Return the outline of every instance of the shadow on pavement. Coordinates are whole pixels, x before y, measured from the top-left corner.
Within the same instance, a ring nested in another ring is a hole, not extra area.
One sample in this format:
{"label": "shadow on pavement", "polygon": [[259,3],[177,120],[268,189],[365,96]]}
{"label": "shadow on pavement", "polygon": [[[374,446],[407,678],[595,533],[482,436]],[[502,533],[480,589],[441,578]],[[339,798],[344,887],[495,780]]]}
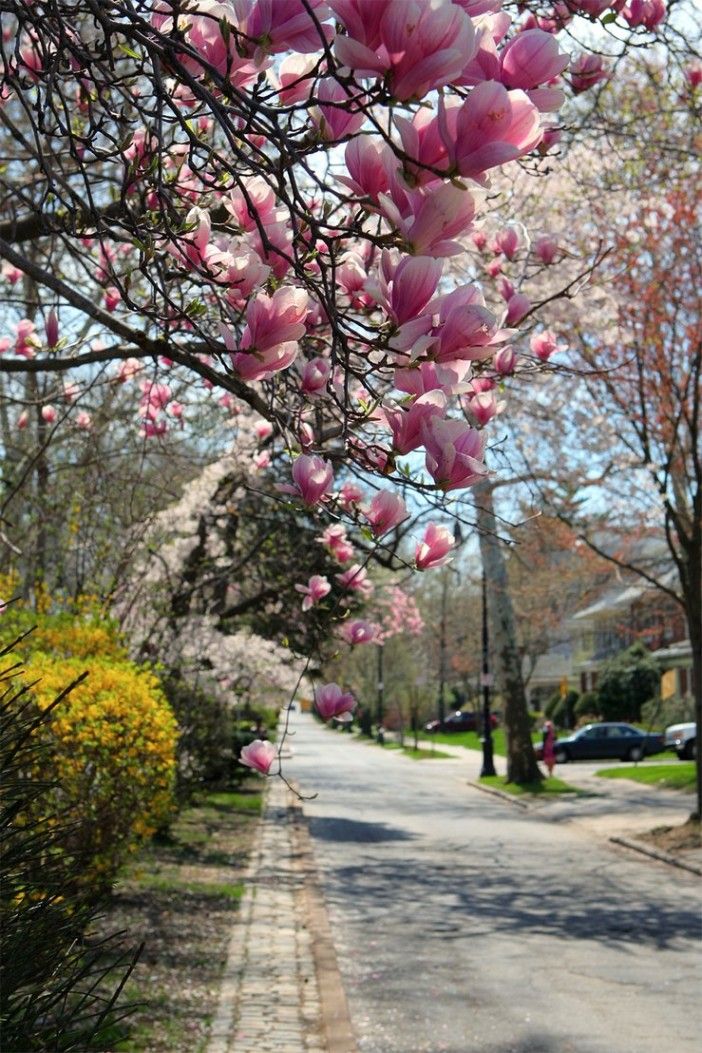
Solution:
{"label": "shadow on pavement", "polygon": [[365,822],[340,818],[312,818],[310,822],[310,832],[313,837],[322,840],[333,842],[352,842],[364,844],[370,843],[413,840],[412,835],[398,828],[382,823]]}
{"label": "shadow on pavement", "polygon": [[[645,945],[668,949],[678,940],[699,937],[701,925],[698,910],[691,904],[672,907],[658,899],[654,907],[649,899],[631,899],[609,867],[594,868],[574,881],[568,879],[568,859],[561,860],[562,866],[553,874],[553,860],[546,861],[543,872],[534,872],[532,865],[520,866],[520,860],[486,859],[484,867],[463,864],[425,865],[415,852],[410,865],[401,861],[385,862],[366,857],[360,865],[342,867],[327,876],[327,892],[334,899],[333,885],[339,881],[339,899],[350,905],[358,921],[370,928],[402,925],[420,940],[472,940],[484,934],[518,937],[533,934],[553,936],[563,940],[583,940],[628,949]],[[361,839],[366,824],[359,823],[353,839]]]}

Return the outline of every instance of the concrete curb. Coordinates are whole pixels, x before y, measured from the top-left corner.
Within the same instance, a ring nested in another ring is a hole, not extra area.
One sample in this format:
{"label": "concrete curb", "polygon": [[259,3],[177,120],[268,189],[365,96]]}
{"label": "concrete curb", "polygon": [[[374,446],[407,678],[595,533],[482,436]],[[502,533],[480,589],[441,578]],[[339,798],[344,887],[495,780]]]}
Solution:
{"label": "concrete curb", "polygon": [[293,840],[297,864],[303,879],[302,897],[310,937],[319,993],[321,1023],[325,1040],[325,1053],[359,1053],[357,1047],[332,937],[331,929],[317,870],[307,820],[300,800],[291,796],[290,808],[292,817]]}
{"label": "concrete curb", "polygon": [[624,847],[650,858],[687,871],[696,875],[702,877],[702,868],[694,864],[685,862],[666,852],[652,848],[640,842],[625,837],[613,836],[608,839],[613,843]]}
{"label": "concrete curb", "polygon": [[510,794],[495,788],[486,786],[474,781],[468,781],[467,785],[489,795],[499,798],[510,804],[518,807],[525,811],[531,810],[531,805]]}

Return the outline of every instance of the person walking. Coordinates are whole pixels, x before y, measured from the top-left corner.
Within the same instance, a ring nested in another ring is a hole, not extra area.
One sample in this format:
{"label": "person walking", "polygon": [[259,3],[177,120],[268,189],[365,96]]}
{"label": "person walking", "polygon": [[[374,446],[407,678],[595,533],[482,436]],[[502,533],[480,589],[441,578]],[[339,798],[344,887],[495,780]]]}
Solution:
{"label": "person walking", "polygon": [[556,761],[555,752],[555,729],[553,723],[548,719],[543,726],[543,737],[542,741],[543,745],[543,761],[548,771],[548,776],[551,778]]}

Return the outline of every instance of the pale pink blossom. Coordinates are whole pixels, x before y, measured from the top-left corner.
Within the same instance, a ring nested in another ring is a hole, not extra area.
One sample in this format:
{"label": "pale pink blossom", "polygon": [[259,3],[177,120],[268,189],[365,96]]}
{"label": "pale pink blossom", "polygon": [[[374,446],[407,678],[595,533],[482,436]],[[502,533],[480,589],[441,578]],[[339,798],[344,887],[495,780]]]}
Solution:
{"label": "pale pink blossom", "polygon": [[531,303],[527,297],[522,293],[516,292],[510,298],[507,303],[507,308],[505,318],[506,325],[511,326],[515,325],[523,319],[531,309]]}
{"label": "pale pink blossom", "polygon": [[462,245],[455,239],[469,230],[475,214],[475,200],[469,192],[450,183],[444,183],[421,190],[394,193],[392,197],[380,193],[379,200],[381,210],[390,223],[402,236],[413,255],[443,257],[455,255],[463,251]]}
{"label": "pale pink blossom", "polygon": [[472,21],[459,6],[451,4],[428,4],[419,0],[366,4],[345,0],[333,0],[330,4],[347,29],[347,36],[337,36],[334,47],[339,62],[353,70],[357,77],[385,77],[394,98],[403,101],[422,97],[430,91],[450,83],[458,77],[476,49],[475,34]]}
{"label": "pale pink blossom", "polygon": [[300,391],[309,398],[319,397],[326,394],[331,368],[328,360],[318,357],[306,362],[301,371],[300,382]]}
{"label": "pale pink blossom", "polygon": [[315,506],[329,494],[333,481],[333,470],[331,464],[319,456],[302,454],[295,460],[292,469],[293,486],[287,485],[278,486],[281,491],[294,494],[300,497],[304,504],[310,507]]}
{"label": "pale pink blossom", "polygon": [[383,407],[383,414],[393,434],[393,447],[399,454],[406,454],[418,448],[422,443],[421,429],[423,422],[436,415],[443,415],[446,407],[446,400],[441,392],[429,392],[414,401],[408,408],[404,408],[387,405]]}
{"label": "pale pink blossom", "polygon": [[374,536],[379,537],[393,529],[408,517],[408,513],[404,500],[397,494],[388,490],[383,490],[375,494],[368,509],[363,512],[370,525]]}
{"label": "pale pink blossom", "polygon": [[486,434],[469,427],[462,421],[454,420],[443,420],[437,417],[431,417],[422,426],[422,438],[426,451],[426,467],[438,488],[446,492],[454,489],[471,487],[486,477],[487,470],[483,462]]}
{"label": "pale pink blossom", "polygon": [[430,354],[438,363],[484,360],[493,354],[495,345],[500,344],[510,335],[509,331],[500,328],[494,315],[485,305],[481,290],[477,285],[460,286],[442,298],[438,314],[438,324],[432,332],[437,342],[432,346]]}
{"label": "pale pink blossom", "polygon": [[[322,0],[268,0],[257,0],[253,5],[246,4],[250,12],[241,18],[240,27],[243,33],[255,43],[257,62],[261,54],[273,54],[291,51],[306,54],[318,52],[325,43],[331,40],[333,29],[327,22],[329,15],[328,5]],[[239,8],[245,13],[246,8]]]}
{"label": "pale pink blossom", "polygon": [[533,334],[530,340],[530,348],[533,354],[542,361],[547,361],[554,353],[560,349],[555,334],[550,330],[545,330],[540,333]]}
{"label": "pale pink blossom", "polygon": [[256,739],[251,743],[243,747],[239,759],[240,763],[253,769],[264,775],[268,775],[273,764],[278,756],[276,745],[266,740]]}
{"label": "pale pink blossom", "polygon": [[415,552],[415,564],[417,569],[421,571],[442,566],[450,561],[450,553],[454,546],[454,540],[450,531],[445,527],[430,523],[426,529],[422,541],[417,544]]}
{"label": "pale pink blossom", "polygon": [[348,175],[337,175],[338,181],[345,185],[354,195],[364,198],[370,198],[372,202],[377,203],[379,194],[388,192],[394,171],[398,168],[398,163],[389,146],[370,137],[361,135],[351,139],[346,146],[345,158]]}
{"label": "pale pink blossom", "polygon": [[506,227],[498,232],[494,237],[492,243],[492,248],[495,253],[504,255],[509,260],[513,260],[520,244],[519,233],[514,227]]}
{"label": "pale pink blossom", "polygon": [[121,295],[120,290],[113,286],[108,286],[104,292],[104,301],[106,310],[112,314],[121,301]]}
{"label": "pale pink blossom", "polygon": [[609,78],[610,72],[603,57],[595,54],[581,54],[572,64],[570,70],[570,78],[574,92],[578,94],[591,88],[600,82]]}
{"label": "pale pink blossom", "polygon": [[360,486],[352,482],[346,482],[341,487],[339,493],[339,500],[341,505],[344,509],[348,509],[362,500],[363,496],[363,491]]}
{"label": "pale pink blossom", "polygon": [[123,383],[132,378],[144,368],[140,360],[135,358],[126,358],[119,366],[116,371],[114,378],[118,383]]}
{"label": "pale pink blossom", "polygon": [[280,66],[278,74],[279,84],[278,94],[282,104],[288,106],[306,100],[309,96],[312,82],[311,75],[316,63],[313,57],[303,57],[298,54],[291,54],[284,59]]}
{"label": "pale pink blossom", "polygon": [[340,563],[347,563],[354,555],[354,550],[353,546],[349,541],[346,535],[346,529],[343,524],[332,524],[324,530],[318,541],[325,546],[333,557]]}
{"label": "pale pink blossom", "polygon": [[540,260],[545,265],[549,265],[554,262],[559,250],[557,241],[552,237],[548,235],[543,235],[536,240],[534,244],[534,251]]}
{"label": "pale pink blossom", "polygon": [[347,643],[353,646],[370,643],[378,643],[380,634],[380,626],[362,619],[352,619],[343,623],[340,629],[340,635]]}
{"label": "pale pink blossom", "polygon": [[500,60],[500,79],[508,88],[519,89],[532,89],[551,80],[563,72],[569,63],[569,55],[559,51],[558,43],[552,34],[536,29],[531,29],[519,34],[510,41],[502,52]]}
{"label": "pale pink blossom", "polygon": [[328,595],[331,590],[331,586],[326,576],[318,575],[314,575],[310,577],[307,585],[296,584],[294,588],[304,596],[302,603],[302,610],[306,612]]}
{"label": "pale pink blossom", "polygon": [[350,693],[344,693],[336,683],[329,683],[315,688],[315,706],[321,718],[326,721],[332,718],[347,721],[351,719],[351,715],[357,704],[354,696]]}
{"label": "pale pink blossom", "polygon": [[17,419],[16,425],[18,430],[23,430],[27,428],[29,421],[29,414],[26,409],[22,410]]}
{"label": "pale pink blossom", "polygon": [[652,33],[666,18],[667,12],[664,0],[629,0],[628,4],[623,8],[622,15],[631,27],[642,26]]}
{"label": "pale pink blossom", "polygon": [[495,81],[486,81],[476,86],[462,105],[449,107],[439,100],[439,121],[451,168],[459,174],[484,182],[484,174],[487,170],[527,154],[539,143],[542,134],[538,109],[521,90],[508,91],[503,85]]}
{"label": "pale pink blossom", "polygon": [[517,359],[516,353],[511,345],[507,345],[499,350],[495,355],[493,361],[493,365],[497,373],[502,376],[511,375],[515,370]]}
{"label": "pale pink blossom", "polygon": [[254,432],[259,440],[266,440],[273,432],[273,425],[271,422],[264,419],[256,420],[254,427]]}
{"label": "pale pink blossom", "polygon": [[54,424],[59,416],[55,407],[49,404],[41,407],[41,416],[43,421],[49,424]]}
{"label": "pale pink blossom", "polygon": [[335,578],[344,589],[359,592],[362,596],[367,597],[373,593],[374,587],[368,576],[367,570],[359,564],[354,564],[345,571],[337,574],[336,573]]}
{"label": "pale pink blossom", "polygon": [[493,392],[486,391],[477,394],[468,400],[468,408],[475,422],[478,426],[483,427],[499,412],[499,405]]}
{"label": "pale pink blossom", "polygon": [[75,421],[76,425],[79,429],[87,431],[91,430],[93,421],[90,413],[84,410],[80,410],[76,416]]}
{"label": "pale pink blossom", "polygon": [[353,135],[360,130],[366,119],[365,114],[359,109],[355,101],[359,92],[345,87],[334,78],[323,78],[318,85],[316,93],[319,104],[318,111],[314,112],[313,116],[322,139],[331,142],[335,142],[347,136]]}

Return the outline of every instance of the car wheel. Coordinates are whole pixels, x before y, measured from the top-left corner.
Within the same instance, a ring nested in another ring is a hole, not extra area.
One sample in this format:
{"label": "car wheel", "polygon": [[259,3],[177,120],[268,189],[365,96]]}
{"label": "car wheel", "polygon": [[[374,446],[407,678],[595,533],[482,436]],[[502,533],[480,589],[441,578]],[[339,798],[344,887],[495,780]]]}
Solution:
{"label": "car wheel", "polygon": [[564,749],[558,749],[555,753],[555,759],[557,763],[562,764],[567,763],[570,758],[568,751]]}
{"label": "car wheel", "polygon": [[634,746],[629,750],[628,759],[633,762],[638,762],[642,759],[643,755],[643,751],[642,747],[638,746]]}
{"label": "car wheel", "polygon": [[683,749],[678,754],[679,760],[694,760],[696,756],[696,741],[693,739],[686,743]]}

